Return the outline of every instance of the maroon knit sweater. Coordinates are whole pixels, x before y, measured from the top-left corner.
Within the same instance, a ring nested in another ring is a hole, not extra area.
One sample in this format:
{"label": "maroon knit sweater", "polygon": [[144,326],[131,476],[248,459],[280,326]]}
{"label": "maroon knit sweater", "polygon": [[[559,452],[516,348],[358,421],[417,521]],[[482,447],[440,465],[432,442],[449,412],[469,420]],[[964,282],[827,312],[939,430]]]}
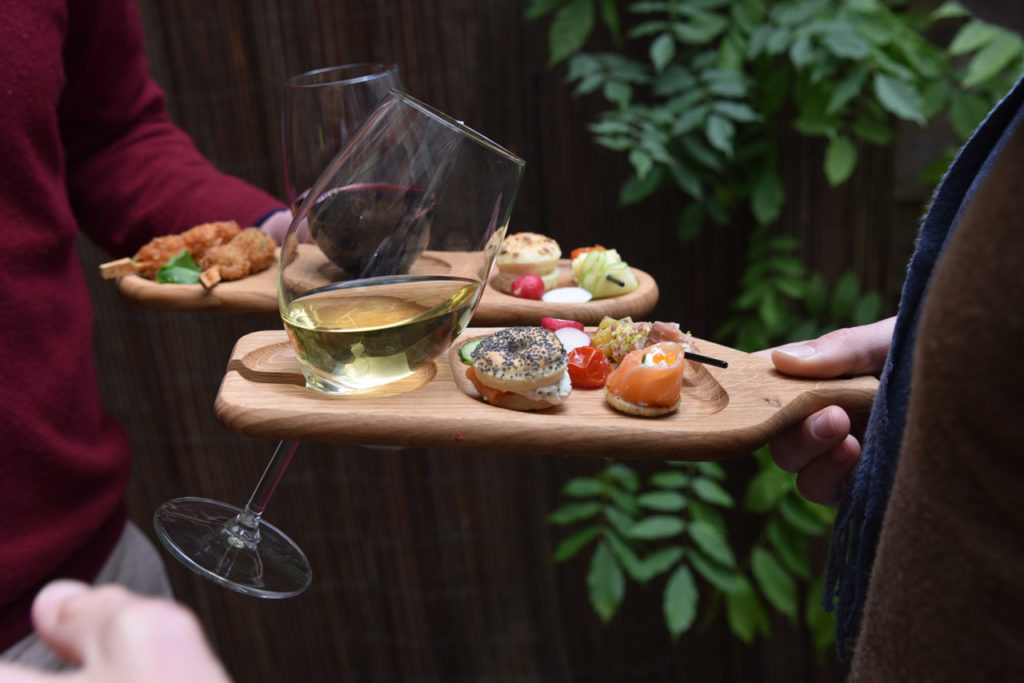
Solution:
{"label": "maroon knit sweater", "polygon": [[115,256],[129,255],[154,235],[179,231],[208,220],[234,219],[247,226],[281,203],[270,196],[216,170],[198,152],[188,137],[168,120],[162,91],[149,76],[136,0],[4,0],[0,30],[0,286],[4,322],[0,334],[0,651],[30,632],[29,605],[36,591],[48,578],[60,577],[93,578],[122,531],[125,517],[123,496],[130,472],[129,446],[121,429],[102,410],[91,350],[92,312],[85,281],[74,246],[79,228]]}

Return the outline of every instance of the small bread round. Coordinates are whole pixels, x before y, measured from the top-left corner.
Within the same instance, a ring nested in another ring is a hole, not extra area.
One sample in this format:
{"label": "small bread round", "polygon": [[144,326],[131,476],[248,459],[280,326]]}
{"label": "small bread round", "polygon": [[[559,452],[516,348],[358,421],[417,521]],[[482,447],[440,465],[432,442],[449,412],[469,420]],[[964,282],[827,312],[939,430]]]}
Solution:
{"label": "small bread round", "polygon": [[643,405],[631,402],[618,396],[614,395],[606,389],[604,393],[607,401],[612,407],[619,411],[630,415],[646,417],[654,417],[670,413],[677,410],[681,402],[681,396],[672,406],[665,406]]}
{"label": "small bread round", "polygon": [[551,238],[541,234],[530,232],[519,232],[505,238],[496,258],[496,264],[500,272],[505,274],[548,273],[555,269],[561,256],[561,250],[557,242]]}
{"label": "small bread round", "polygon": [[476,375],[480,382],[492,388],[512,392],[524,392],[557,382],[568,367],[568,355],[557,334],[541,327],[522,326],[503,329],[483,339],[472,352],[471,357]]}
{"label": "small bread round", "polygon": [[[511,273],[499,272],[493,279],[494,286],[506,293],[511,293],[512,285],[516,279],[526,273]],[[556,267],[549,272],[543,273],[536,273],[542,280],[546,291],[556,288],[558,284],[560,276],[560,270]]]}
{"label": "small bread round", "polygon": [[534,400],[515,393],[505,393],[497,405],[503,408],[522,411],[528,411],[541,410],[561,404],[563,401]]}

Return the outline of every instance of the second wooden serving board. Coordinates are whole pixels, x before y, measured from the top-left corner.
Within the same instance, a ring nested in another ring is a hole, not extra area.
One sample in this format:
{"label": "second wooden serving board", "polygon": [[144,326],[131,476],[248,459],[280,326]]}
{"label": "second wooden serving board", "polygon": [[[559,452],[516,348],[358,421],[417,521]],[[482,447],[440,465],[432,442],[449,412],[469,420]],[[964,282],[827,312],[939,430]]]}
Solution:
{"label": "second wooden serving board", "polygon": [[491,333],[494,329],[470,328],[455,342],[448,354],[404,380],[366,393],[343,396],[326,395],[305,387],[301,370],[283,331],[256,332],[242,337],[234,348],[216,400],[215,413],[226,427],[239,434],[261,438],[450,449],[495,450],[558,455],[663,460],[715,460],[747,455],[768,441],[774,434],[816,410],[835,403],[855,413],[867,413],[877,389],[877,379],[865,376],[832,380],[799,379],[780,375],[768,360],[707,341],[695,340],[697,352],[727,361],[730,367],[722,369],[688,361],[679,411],[659,418],[630,417],[616,411],[605,402],[602,390],[575,389],[563,405],[538,412],[518,412],[489,405],[480,398],[467,379],[456,349],[467,339]]}

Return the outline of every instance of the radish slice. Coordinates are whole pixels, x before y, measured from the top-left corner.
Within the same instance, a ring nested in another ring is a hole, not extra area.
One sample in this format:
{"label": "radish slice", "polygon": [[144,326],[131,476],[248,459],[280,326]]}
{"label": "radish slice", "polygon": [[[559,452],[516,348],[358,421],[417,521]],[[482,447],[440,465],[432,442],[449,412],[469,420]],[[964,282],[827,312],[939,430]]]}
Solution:
{"label": "radish slice", "polygon": [[541,326],[551,331],[556,331],[561,328],[566,327],[573,327],[584,331],[584,327],[583,323],[577,321],[548,317],[541,318]]}
{"label": "radish slice", "polygon": [[567,352],[571,351],[576,348],[590,345],[591,341],[590,335],[583,331],[573,327],[562,327],[554,332],[561,342]]}
{"label": "radish slice", "polygon": [[581,287],[574,286],[572,287],[562,287],[549,290],[542,295],[542,300],[546,302],[563,303],[583,303],[589,301],[593,298],[592,294],[587,290]]}

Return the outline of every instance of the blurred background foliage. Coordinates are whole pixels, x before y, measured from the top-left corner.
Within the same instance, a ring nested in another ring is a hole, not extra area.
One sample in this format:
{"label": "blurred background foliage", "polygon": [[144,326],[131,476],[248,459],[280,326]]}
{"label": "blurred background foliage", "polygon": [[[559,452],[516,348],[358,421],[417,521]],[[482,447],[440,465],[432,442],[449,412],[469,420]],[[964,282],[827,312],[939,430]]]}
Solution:
{"label": "blurred background foliage", "polygon": [[[945,116],[957,143],[964,141],[1024,70],[1024,44],[1017,35],[974,19],[955,2],[924,9],[910,2],[867,0],[531,0],[525,17],[547,21],[549,64],[562,70],[575,97],[599,98],[598,113],[588,124],[594,143],[627,157],[630,173],[620,185],[619,204],[630,208],[665,192],[684,196],[673,230],[682,250],[705,231],[738,228],[749,231],[744,268],[726,319],[714,339],[750,351],[817,336],[837,327],[874,322],[884,314],[882,294],[865,289],[852,269],[831,282],[798,255],[799,241],[778,228],[790,195],[785,182],[785,138],[794,134],[825,142],[814,171],[836,187],[851,179],[864,146],[895,147],[902,122],[920,126]],[[588,552],[587,588],[595,614],[608,623],[627,597],[627,579],[641,586],[660,581],[665,626],[674,639],[723,612],[732,633],[744,643],[771,632],[773,612],[794,628],[807,629],[819,651],[833,642],[833,618],[821,607],[820,538],[830,530],[834,511],[806,502],[795,490],[795,476],[777,469],[764,448],[753,456],[758,466],[745,482],[728,481],[727,470],[716,463],[676,463],[643,479],[629,465],[611,461],[591,476],[573,478],[563,487],[563,503],[548,519],[566,532],[553,557],[561,563]],[[933,188],[955,153],[955,143],[924,167],[920,180]],[[740,542],[729,532],[738,515],[757,518],[761,532]]]}

